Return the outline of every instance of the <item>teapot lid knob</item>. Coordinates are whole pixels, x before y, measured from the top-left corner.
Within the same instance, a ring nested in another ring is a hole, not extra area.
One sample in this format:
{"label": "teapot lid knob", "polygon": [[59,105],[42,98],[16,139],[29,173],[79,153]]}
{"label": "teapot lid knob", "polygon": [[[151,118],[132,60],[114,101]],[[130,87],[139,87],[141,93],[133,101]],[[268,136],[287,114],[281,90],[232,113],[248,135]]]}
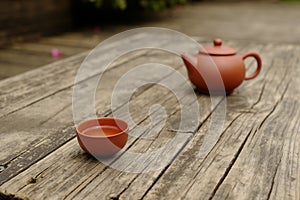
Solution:
{"label": "teapot lid knob", "polygon": [[199,53],[203,54],[214,55],[221,55],[225,56],[230,55],[234,55],[236,54],[236,50],[232,48],[225,45],[222,45],[222,40],[217,38],[213,41],[214,45],[213,46],[211,45],[205,46],[201,48],[200,47]]}
{"label": "teapot lid knob", "polygon": [[221,46],[222,44],[222,40],[220,39],[216,39],[212,42],[214,42],[214,46]]}

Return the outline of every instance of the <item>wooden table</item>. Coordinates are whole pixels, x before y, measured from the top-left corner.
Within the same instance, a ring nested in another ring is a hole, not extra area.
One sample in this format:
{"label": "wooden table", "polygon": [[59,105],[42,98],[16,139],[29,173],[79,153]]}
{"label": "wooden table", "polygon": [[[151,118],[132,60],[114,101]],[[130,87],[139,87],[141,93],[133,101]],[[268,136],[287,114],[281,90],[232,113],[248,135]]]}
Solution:
{"label": "wooden table", "polygon": [[[200,159],[199,152],[209,129],[213,110],[210,97],[196,92],[200,115],[198,122],[191,123],[191,127],[184,127],[185,130],[177,130],[180,119],[180,107],[176,98],[170,90],[155,84],[146,85],[136,90],[130,102],[130,110],[132,117],[137,124],[143,125],[149,123],[148,109],[154,104],[163,105],[168,115],[167,121],[160,133],[144,137],[133,137],[144,133],[138,133],[134,126],[131,130],[126,151],[145,153],[153,151],[164,145],[180,131],[183,139],[163,155],[171,161],[169,165],[157,170],[141,173],[133,173],[117,170],[100,162],[81,150],[76,140],[72,112],[72,91],[76,73],[87,52],[59,61],[29,72],[4,80],[0,82],[0,166],[0,199],[18,198],[26,199],[194,199],[300,199],[300,90],[300,70],[299,63],[300,47],[292,44],[265,44],[243,41],[231,41],[226,44],[237,48],[240,53],[250,50],[256,51],[261,55],[263,62],[263,70],[257,78],[251,81],[246,81],[230,95],[226,97],[226,117],[221,135],[216,144],[206,157]],[[186,71],[180,57],[158,50],[139,50],[123,56],[113,63],[103,75],[101,87],[96,90],[96,108],[98,116],[110,116],[112,112],[110,107],[112,90],[117,80],[125,73],[139,64],[157,62],[170,66],[186,76]],[[96,70],[86,76],[86,81],[102,73]],[[111,46],[100,58],[114,51],[115,46]],[[133,41],[125,37],[120,43],[125,45]],[[122,159],[122,155],[116,155],[111,161]],[[174,82],[174,86],[180,87],[182,83]],[[189,93],[184,98],[189,102]],[[150,74],[146,77],[155,77],[155,74]],[[202,44],[210,41],[200,40]],[[156,129],[157,125],[149,128]],[[154,158],[152,162],[158,162]]]}

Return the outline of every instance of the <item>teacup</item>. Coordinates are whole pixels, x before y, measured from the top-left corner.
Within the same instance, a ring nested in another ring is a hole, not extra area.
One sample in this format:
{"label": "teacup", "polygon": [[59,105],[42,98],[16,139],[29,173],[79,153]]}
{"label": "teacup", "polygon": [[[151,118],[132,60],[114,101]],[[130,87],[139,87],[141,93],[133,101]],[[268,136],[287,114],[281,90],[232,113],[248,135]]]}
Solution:
{"label": "teacup", "polygon": [[82,149],[87,152],[96,157],[108,157],[113,155],[120,151],[125,145],[127,141],[128,137],[128,124],[124,121],[120,119],[104,117],[104,118],[89,119],[78,124],[76,128],[77,138],[79,144]]}

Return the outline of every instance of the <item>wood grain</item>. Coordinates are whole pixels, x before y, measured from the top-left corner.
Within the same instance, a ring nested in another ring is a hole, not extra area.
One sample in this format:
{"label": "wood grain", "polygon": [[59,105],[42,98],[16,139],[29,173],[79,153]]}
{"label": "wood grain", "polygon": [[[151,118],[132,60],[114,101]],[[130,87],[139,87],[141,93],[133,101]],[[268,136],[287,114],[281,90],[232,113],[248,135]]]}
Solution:
{"label": "wood grain", "polygon": [[[158,99],[163,97],[165,97],[161,95],[165,93],[160,89],[160,90],[151,89],[153,90],[147,92],[148,95],[140,100],[139,99],[140,109],[143,109],[145,106],[145,102],[149,102],[144,100],[146,99],[149,100],[150,98],[150,103],[154,103],[156,99]],[[181,69],[181,71],[185,71],[185,70],[182,66],[181,60],[165,59],[166,64],[167,64],[170,66],[174,66],[174,67],[180,63]],[[209,102],[202,105],[201,108],[202,110],[206,110],[207,115],[208,115],[210,111],[206,108],[210,108],[209,104],[210,103],[208,98],[208,101],[206,99],[205,102]],[[156,60],[162,62],[159,56],[156,56],[154,60],[151,60],[151,55],[147,56],[147,61],[154,61]],[[109,105],[108,103],[100,102],[99,106],[100,105],[102,106],[102,110],[106,110],[103,107],[103,105]],[[175,131],[176,126],[174,126],[176,119],[175,121],[173,120],[174,123],[170,123],[172,124],[172,130],[174,129]],[[135,102],[134,107],[138,112],[138,107],[136,103]],[[118,68],[118,73],[120,73],[124,71],[120,69],[122,68]],[[105,76],[108,77],[108,80],[111,80],[111,76],[107,75]],[[105,82],[107,86],[111,85],[113,84],[109,84],[109,82]],[[105,92],[105,90],[101,91],[103,92],[100,91],[100,94],[104,94],[102,93]],[[164,53],[162,57],[163,58],[164,57],[165,58],[167,57]],[[111,74],[114,74],[115,77],[116,73],[112,71]],[[202,120],[206,118],[205,114],[204,116],[202,119]],[[169,133],[177,133],[173,131],[172,131]],[[139,114],[138,117],[144,116]],[[190,130],[190,132],[196,131],[194,130]],[[180,83],[175,82],[174,84],[178,84]],[[171,100],[170,105],[173,105]],[[142,119],[138,119],[140,120],[144,120],[143,117]],[[108,89],[107,87],[104,89]],[[169,62],[170,60],[171,62],[171,63]],[[157,92],[152,92],[155,91]]]}
{"label": "wood grain", "polygon": [[[64,56],[69,56],[74,55],[80,53],[84,51],[90,50],[90,48],[80,47],[82,46],[76,46],[72,47],[60,44],[44,44],[39,41],[40,42],[34,42],[36,43],[30,42],[24,43],[14,44],[9,47],[9,49],[18,50],[24,52],[24,53],[29,52],[33,53],[38,56],[41,53],[43,53],[51,57],[51,51],[54,47],[55,48],[59,49],[63,57]],[[48,63],[43,64],[44,65]]]}
{"label": "wood grain", "polygon": [[[8,114],[40,100],[57,92],[73,86],[74,78],[79,67],[84,58],[88,55],[89,51],[70,57],[50,64],[19,76],[13,77],[11,79],[0,81],[0,117]],[[105,48],[103,48],[103,52],[98,53],[109,54],[109,49],[113,49],[115,47],[112,45],[125,45],[138,39],[141,39],[141,37],[134,36],[120,43],[115,43]],[[87,78],[100,73],[100,69],[95,66],[91,74],[87,74]],[[21,80],[23,84],[18,84]],[[41,78],[38,82],[37,77]],[[119,60],[120,63],[125,61]],[[101,59],[105,59],[104,55]],[[127,57],[126,60],[131,58]]]}
{"label": "wood grain", "polygon": [[[7,167],[5,171],[0,174],[0,180],[3,182],[26,168],[58,147],[74,137],[74,133],[71,108],[72,100],[73,99],[65,97],[71,97],[72,93],[72,87],[59,92],[30,106],[15,112],[5,117],[0,118],[1,123],[6,124],[6,126],[1,127],[1,146],[8,151],[2,151],[0,155],[1,159],[1,164]],[[100,87],[97,91],[97,100],[96,102],[98,111],[97,113],[101,116],[106,115],[111,112],[110,107],[111,92],[118,77],[134,66],[146,61],[142,57],[126,64],[122,64],[120,68],[114,68],[106,73],[105,73],[101,84],[106,87]],[[154,52],[154,55],[148,54],[148,59],[152,57],[159,59]],[[17,147],[14,146],[15,142],[19,144]],[[171,64],[171,65],[175,62],[171,60]],[[6,136],[10,132],[10,137]],[[138,109],[135,104],[135,109]]]}
{"label": "wood grain", "polygon": [[[172,101],[168,101],[168,98],[162,98],[162,94],[167,94],[167,96],[172,96],[172,93],[169,91],[166,93],[166,89],[162,88],[158,87],[160,88],[152,88],[141,94],[141,96],[134,100],[134,104],[136,109],[140,108],[140,109],[146,106],[145,101],[142,101],[143,99],[148,98],[152,98],[152,101],[148,102],[152,104],[155,99],[159,101],[157,103],[161,102],[161,103],[165,102],[169,107],[173,108],[174,106],[174,97]],[[74,171],[70,172],[70,174],[74,174],[74,177],[80,174],[75,175],[74,173],[83,173],[77,168],[80,168],[82,164],[79,162],[75,162],[74,164],[73,160],[70,164],[75,165],[78,167],[74,167]],[[148,123],[147,122],[144,118],[146,117],[147,119],[147,115],[142,115],[141,111],[138,115],[134,116],[135,120],[139,120],[139,122],[143,121],[144,123]],[[149,139],[147,140],[142,140],[142,142],[138,144],[138,146],[137,150],[144,149],[147,142],[149,146],[151,142],[151,140],[149,144]],[[76,140],[71,140],[73,144],[70,150],[70,151],[74,152],[75,149],[79,149],[78,145],[74,145],[74,141],[75,141],[76,144]],[[57,164],[62,165],[66,162],[66,159],[70,159],[70,157],[65,157],[62,161],[58,160],[56,162]],[[59,183],[60,181],[54,182],[52,182],[56,184],[55,188],[53,188],[53,190],[58,189],[62,186]],[[96,161],[97,166],[100,165],[101,169],[97,168],[97,171],[102,169],[102,168],[107,170],[103,164],[102,165],[97,162]],[[72,184],[68,187],[71,191],[75,186],[75,189],[77,185],[73,185],[73,183],[69,182],[69,184]],[[60,170],[55,169],[56,173],[59,173],[58,177],[62,175]],[[67,177],[62,177],[61,181],[65,182]],[[53,157],[53,159],[62,158],[60,157],[62,156],[57,156],[57,155]],[[132,137],[131,142],[132,143],[134,143],[136,139]],[[39,166],[37,170],[42,170],[40,169],[44,168]],[[61,154],[61,151],[56,151],[59,155]],[[41,183],[42,184],[48,184],[43,181],[39,183]],[[169,132],[173,135],[174,133],[173,131]],[[138,133],[134,134],[133,132],[133,135],[140,134],[142,133]],[[61,168],[59,167],[54,165],[53,167],[58,168],[56,167]],[[70,171],[72,167],[65,167],[70,169]],[[128,146],[131,146],[130,142],[129,142]],[[63,193],[61,193],[57,195],[63,195]],[[154,94],[153,91],[158,91]],[[43,179],[43,180],[48,181],[48,179]],[[73,182],[76,184],[78,184],[78,182]],[[91,163],[94,165],[95,163],[96,162]],[[173,111],[175,110],[172,111],[173,113],[177,110]],[[40,194],[43,195],[48,195],[46,194]],[[54,172],[53,172],[49,174],[53,174]],[[26,184],[28,183],[25,180]],[[177,118],[178,120],[178,116],[176,116]],[[163,141],[157,140],[161,142]],[[179,84],[180,86],[180,83],[176,83]],[[82,176],[83,174],[79,175]],[[184,140],[181,141],[184,142]],[[68,149],[65,150],[68,151]],[[65,151],[64,149],[63,152]],[[50,186],[53,187],[55,186]]]}
{"label": "wood grain", "polygon": [[71,32],[73,33],[67,33],[63,35],[44,38],[42,38],[39,42],[39,43],[47,45],[53,45],[51,46],[61,45],[69,47],[76,47],[74,48],[81,47],[91,49],[95,47],[97,47],[95,46],[106,38],[111,36],[112,35],[102,33],[101,31],[101,34],[89,33],[91,32],[85,33],[79,32],[75,33]]}
{"label": "wood grain", "polygon": [[[31,38],[32,42],[20,43],[15,43],[0,50],[0,80],[9,77],[37,68],[41,67],[52,62],[59,60],[64,59],[69,56],[84,52],[93,48],[101,41],[110,36],[110,35],[101,33],[101,34],[94,32],[86,30],[87,31],[67,33],[57,36],[47,37],[37,40],[36,38],[32,40]],[[62,55],[58,58],[53,58],[50,51],[54,48],[58,48]],[[32,34],[31,37],[35,37],[37,36]]]}
{"label": "wood grain", "polygon": [[[72,87],[68,87],[57,91],[45,98],[42,98],[34,102],[29,105],[8,114],[4,117],[0,118],[8,125],[2,128],[3,147],[11,150],[2,152],[1,157],[1,162],[7,169],[0,174],[2,182],[6,181],[49,153],[69,140],[74,136],[74,131],[70,127],[72,123],[71,102],[71,98],[65,99],[63,97],[71,97]],[[112,63],[111,69],[104,73],[101,83],[105,87],[99,88],[97,94],[98,98],[97,105],[99,105],[99,115],[104,116],[110,113],[110,100],[114,85],[120,76],[133,67],[148,62],[154,62],[163,63],[176,69],[182,64],[179,58],[167,60],[169,59],[161,60],[167,56],[175,57],[170,53],[152,54],[147,54],[143,57],[139,57],[147,52],[144,50],[136,52],[128,53]],[[102,73],[96,66],[83,76],[91,79],[97,79],[96,73]],[[70,85],[74,84],[72,78],[72,74],[68,74],[68,68],[65,73],[57,74],[57,76],[64,76],[66,75],[70,78],[64,77],[60,77],[65,81],[59,84],[66,84],[69,80]],[[157,77],[161,77],[162,73],[156,74],[150,72],[151,76],[147,76],[148,81],[157,79]],[[35,84],[30,90],[35,93],[41,91],[40,84]],[[59,77],[49,89],[50,90],[57,89]],[[17,147],[11,148],[14,143],[20,143]],[[121,45],[124,43],[113,43],[112,48],[116,45]],[[15,99],[15,102],[22,103],[22,99]],[[29,73],[30,77],[40,71]],[[7,137],[7,132],[11,132],[10,137]],[[32,97],[31,94],[26,94],[28,98]],[[128,43],[134,41],[130,40],[124,40]],[[49,113],[48,108],[54,108]],[[77,59],[81,60],[81,53]],[[136,57],[138,58],[131,61],[129,60]],[[139,35],[136,39],[142,39]],[[166,77],[170,74],[166,74],[162,77]],[[37,119],[32,122],[31,124],[32,119]],[[98,59],[103,57],[95,57]],[[22,95],[22,91],[18,95]],[[144,92],[141,89],[140,93]],[[58,66],[61,62],[57,63]],[[39,79],[40,81],[45,79]],[[10,96],[9,92],[7,95]],[[6,101],[8,103],[13,103]]]}
{"label": "wood grain", "polygon": [[3,62],[12,63],[14,64],[27,65],[27,63],[31,63],[34,66],[41,66],[51,62],[55,61],[55,59],[51,57],[51,53],[50,55],[45,53],[35,53],[23,51],[12,49],[9,49],[5,50],[1,50],[0,53],[0,60]]}
{"label": "wood grain", "polygon": [[[30,163],[28,168],[0,186],[0,193],[7,195],[14,195],[21,198],[40,199],[194,199],[300,199],[299,138],[299,78],[300,73],[298,56],[300,52],[300,47],[292,45],[284,45],[245,43],[239,42],[234,44],[239,50],[250,49],[259,52],[263,59],[263,70],[257,78],[251,81],[245,82],[231,95],[226,97],[226,120],[222,130],[222,134],[217,143],[205,158],[199,157],[199,152],[203,143],[203,139],[208,133],[213,122],[212,114],[211,101],[208,96],[197,94],[197,100],[201,115],[196,129],[190,128],[196,125],[191,123],[177,133],[181,110],[178,101],[170,91],[165,88],[154,85],[148,85],[137,90],[130,102],[130,111],[135,122],[140,125],[148,125],[151,121],[150,115],[155,115],[157,120],[155,124],[142,132],[135,126],[130,130],[131,136],[125,148],[130,152],[151,152],[163,146],[178,134],[181,137],[176,144],[165,150],[163,156],[145,159],[141,156],[136,157],[137,162],[127,159],[126,154],[119,154],[107,161],[111,166],[99,162],[80,150],[76,140],[73,136],[63,137],[70,139],[48,149],[48,153]],[[186,76],[182,62],[172,56],[155,52],[136,57],[131,61],[114,65],[115,67],[105,73],[104,83],[97,91],[96,97],[103,95],[107,97],[97,100],[96,107],[99,115],[110,115],[110,97],[111,85],[133,65],[142,64],[146,57],[150,60],[162,60],[168,65],[172,66]],[[58,108],[51,111],[54,117],[44,116],[38,116],[50,130],[48,134],[52,136],[57,133],[74,134],[71,124],[68,100],[64,103],[58,104]],[[23,112],[33,111],[41,106],[47,106],[47,102],[58,103],[64,95],[69,96],[71,88],[59,91],[24,108],[8,114],[1,120],[16,118]],[[149,108],[154,104],[163,105],[168,116],[166,123],[162,130],[157,130],[165,123],[160,110],[153,110],[148,114]],[[164,160],[169,158],[169,165],[155,171],[146,171],[152,166],[156,166]],[[61,127],[57,127],[55,132],[49,128],[56,122],[61,122]],[[193,102],[188,93],[182,99],[188,104]],[[174,81],[174,86],[181,88],[183,83]],[[130,173],[135,169],[140,169],[144,173]],[[122,171],[117,170],[112,167],[122,167]],[[116,109],[122,111],[124,104]],[[87,79],[94,78],[88,73]],[[166,74],[165,79],[170,78],[170,74]],[[33,147],[33,152],[40,153]],[[32,122],[32,128],[37,126]],[[60,137],[58,143],[64,140]],[[36,141],[42,142],[40,138]]]}
{"label": "wood grain", "polygon": [[[291,119],[298,119],[293,117],[294,101],[292,108],[286,109],[287,103],[282,99],[289,99],[285,96],[294,87],[290,85],[290,79],[295,73],[299,64],[297,57],[291,53],[288,59],[282,58],[283,60],[279,59],[280,54],[289,52],[291,47],[275,47],[270,46],[262,51],[267,52],[268,48],[271,48],[273,57],[263,54],[265,71],[261,84],[256,84],[256,87],[260,87],[260,94],[255,92],[258,88],[253,88],[250,96],[246,95],[245,91],[240,91],[239,96],[232,95],[227,98],[227,104],[232,104],[228,107],[228,121],[221,139],[210,155],[203,161],[197,159],[197,151],[193,148],[195,144],[191,145],[191,147],[184,156],[175,161],[174,165],[167,170],[145,197],[145,199],[167,198],[208,199],[271,199],[269,193],[272,190],[278,164],[282,153],[281,148],[283,148],[274,141],[290,143],[289,137],[283,137],[282,131],[275,129],[281,127],[286,127],[285,122]],[[295,195],[289,199],[299,199],[299,189],[290,191],[290,188],[285,187],[285,192],[288,191]],[[244,110],[240,110],[240,104],[236,104],[237,100],[242,101]],[[294,177],[299,176],[299,170],[294,172]],[[200,138],[195,137],[196,142],[201,142]],[[294,130],[291,134],[295,135],[298,130]],[[282,67],[285,64],[290,67]],[[268,126],[274,127],[269,130]],[[296,153],[293,157],[297,157]],[[241,160],[245,162],[240,163]],[[252,97],[256,94],[255,98]]]}

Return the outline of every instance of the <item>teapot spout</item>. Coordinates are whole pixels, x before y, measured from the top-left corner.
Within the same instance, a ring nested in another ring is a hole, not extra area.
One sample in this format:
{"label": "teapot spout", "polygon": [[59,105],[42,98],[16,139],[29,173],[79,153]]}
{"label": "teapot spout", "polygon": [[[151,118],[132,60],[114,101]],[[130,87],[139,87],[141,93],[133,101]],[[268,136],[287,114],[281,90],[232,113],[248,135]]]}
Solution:
{"label": "teapot spout", "polygon": [[189,71],[196,68],[197,64],[197,58],[196,56],[192,56],[188,54],[184,53],[181,56],[184,62],[184,63],[188,70]]}

